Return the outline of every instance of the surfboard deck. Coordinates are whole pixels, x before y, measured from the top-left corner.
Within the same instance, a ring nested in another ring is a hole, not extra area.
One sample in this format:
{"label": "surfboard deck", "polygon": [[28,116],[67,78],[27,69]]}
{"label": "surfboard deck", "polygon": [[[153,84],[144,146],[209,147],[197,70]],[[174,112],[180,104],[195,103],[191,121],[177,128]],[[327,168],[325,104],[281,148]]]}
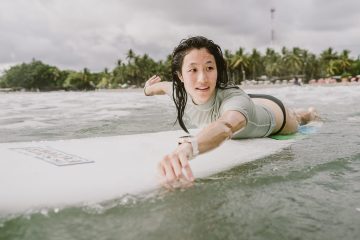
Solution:
{"label": "surfboard deck", "polygon": [[[0,143],[0,215],[21,213],[31,210],[50,208],[60,208],[78,205],[91,204],[118,198],[127,194],[136,195],[148,192],[160,187],[157,175],[157,165],[164,155],[176,147],[178,137],[184,134],[180,130],[154,133],[66,140],[12,143]],[[196,178],[202,178],[269,155],[277,152],[293,143],[294,139],[280,141],[268,138],[260,138],[258,139],[236,140],[227,140],[221,147],[199,156],[190,162],[193,171]]]}

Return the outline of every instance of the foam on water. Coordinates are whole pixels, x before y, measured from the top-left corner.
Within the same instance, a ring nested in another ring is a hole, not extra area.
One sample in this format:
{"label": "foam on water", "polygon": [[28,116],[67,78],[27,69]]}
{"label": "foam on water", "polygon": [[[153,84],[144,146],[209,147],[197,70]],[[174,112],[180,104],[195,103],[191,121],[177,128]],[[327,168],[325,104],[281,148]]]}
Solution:
{"label": "foam on water", "polygon": [[[0,100],[0,133],[7,137],[0,140],[0,142],[29,140],[33,135],[35,140],[41,137],[35,131],[41,130],[48,133],[47,137],[55,136],[61,139],[61,133],[57,129],[62,129],[67,139],[74,132],[89,138],[89,131],[95,130],[96,134],[113,132],[115,134],[130,133],[122,125],[135,121],[142,121],[141,119],[154,114],[162,115],[166,114],[169,124],[160,127],[164,130],[168,130],[172,128],[171,122],[175,122],[174,106],[171,99],[167,96],[144,97],[141,90],[133,92],[60,92],[38,93],[2,93]],[[358,102],[360,91],[360,85],[344,86],[331,87],[309,86],[300,87],[294,86],[288,86],[276,88],[266,88],[244,89],[249,93],[260,93],[273,95],[284,101],[287,106],[295,108],[305,108],[309,106],[314,106],[321,109],[323,105],[347,103],[350,107]],[[358,116],[349,116],[347,120],[351,122],[358,122]],[[343,114],[346,109],[339,108],[334,114]],[[152,130],[154,126],[153,120],[146,120]],[[119,129],[114,131],[106,130],[106,127]],[[22,140],[21,135],[28,136]],[[320,113],[326,117],[327,113]]]}
{"label": "foam on water", "polygon": [[[58,92],[38,93],[18,92],[1,94],[0,103],[0,135],[6,136],[1,138],[0,142],[18,141],[14,135],[27,135],[26,141],[33,135],[36,140],[40,139],[34,135],[40,130],[47,133],[47,137],[56,136],[60,138],[62,133],[58,130],[62,128],[68,139],[72,132],[78,133],[88,137],[89,130],[103,128],[104,124],[110,127],[115,125],[117,121],[126,122],[130,122],[130,118],[133,116],[138,119],[138,115],[144,110],[168,98],[164,96],[149,98],[144,97],[141,91],[136,92]],[[110,129],[103,131],[104,132],[110,132]],[[123,128],[119,125],[119,129]],[[13,132],[17,133],[11,134]]]}
{"label": "foam on water", "polygon": [[24,121],[15,123],[4,124],[0,125],[0,129],[16,129],[20,130],[24,128],[34,128],[39,129],[44,128],[48,128],[53,126],[53,124],[51,124],[39,121],[28,120]]}
{"label": "foam on water", "polygon": [[246,92],[251,93],[260,93],[273,95],[284,101],[288,105],[301,106],[317,105],[339,103],[357,104],[360,96],[360,85],[355,85],[351,86],[338,86],[334,87],[308,86],[300,87],[296,86],[286,87],[273,88],[257,89],[247,89]]}

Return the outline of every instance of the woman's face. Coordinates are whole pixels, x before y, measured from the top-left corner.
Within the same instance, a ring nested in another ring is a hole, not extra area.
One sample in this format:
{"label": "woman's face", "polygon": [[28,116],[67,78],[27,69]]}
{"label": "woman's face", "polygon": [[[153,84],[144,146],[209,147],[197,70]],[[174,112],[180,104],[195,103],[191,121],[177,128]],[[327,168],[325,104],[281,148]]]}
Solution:
{"label": "woman's face", "polygon": [[194,103],[199,104],[204,104],[212,97],[215,92],[215,88],[217,79],[217,71],[215,59],[213,55],[209,53],[205,47],[200,49],[193,49],[184,57],[183,64],[181,70],[181,74],[178,74],[180,79],[184,84],[185,89],[187,93],[191,96]]}

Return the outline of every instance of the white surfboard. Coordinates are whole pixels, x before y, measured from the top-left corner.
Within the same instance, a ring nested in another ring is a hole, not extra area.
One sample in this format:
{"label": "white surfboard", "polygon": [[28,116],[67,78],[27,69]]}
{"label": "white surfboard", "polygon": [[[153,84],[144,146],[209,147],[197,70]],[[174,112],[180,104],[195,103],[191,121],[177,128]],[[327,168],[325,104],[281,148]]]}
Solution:
{"label": "white surfboard", "polygon": [[[184,133],[180,131],[169,131],[156,133],[68,140],[14,143],[6,143],[0,144],[0,215],[5,215],[47,208],[57,208],[96,203],[121,197],[127,194],[136,195],[148,192],[160,187],[157,176],[157,164],[163,157],[177,146],[177,138]],[[199,156],[190,163],[196,178],[202,178],[231,168],[238,165],[261,158],[274,153],[290,145],[296,140],[276,140],[268,138],[240,140],[228,140],[220,147],[210,152]]]}

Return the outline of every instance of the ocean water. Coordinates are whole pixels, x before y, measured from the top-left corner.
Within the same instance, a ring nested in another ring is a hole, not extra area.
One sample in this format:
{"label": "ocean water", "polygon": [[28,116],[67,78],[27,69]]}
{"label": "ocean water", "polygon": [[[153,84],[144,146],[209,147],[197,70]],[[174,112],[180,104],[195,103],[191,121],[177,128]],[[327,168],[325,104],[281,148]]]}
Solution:
{"label": "ocean water", "polygon": [[[170,192],[163,189],[149,195],[137,197],[131,196],[124,196],[109,202],[88,206],[45,210],[12,216],[0,216],[0,239],[217,239],[360,239],[360,85],[326,87],[320,86],[287,87],[255,89],[245,89],[249,93],[261,93],[274,95],[284,101],[288,106],[296,108],[316,107],[324,123],[318,132],[296,143],[280,152],[205,179],[198,179],[192,188]],[[174,107],[168,96],[145,97],[140,90],[133,92],[60,92],[38,93],[0,93],[0,142],[12,142],[65,139],[130,134],[178,129],[174,124],[175,114]]]}

